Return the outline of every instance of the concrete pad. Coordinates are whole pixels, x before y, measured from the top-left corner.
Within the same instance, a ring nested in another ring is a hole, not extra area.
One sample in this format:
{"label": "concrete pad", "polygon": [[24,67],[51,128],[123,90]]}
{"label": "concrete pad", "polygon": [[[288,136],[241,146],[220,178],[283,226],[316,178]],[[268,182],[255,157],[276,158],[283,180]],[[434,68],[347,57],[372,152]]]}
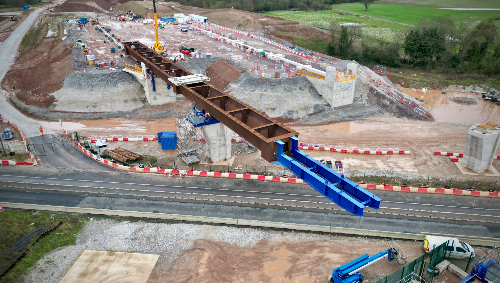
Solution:
{"label": "concrete pad", "polygon": [[462,166],[461,163],[462,162],[453,162],[461,172],[461,173],[466,175],[481,176],[499,176],[500,178],[500,174],[494,166],[490,166],[490,168],[486,170],[482,173],[477,173],[473,171],[474,170]]}
{"label": "concrete pad", "polygon": [[100,251],[85,250],[71,268],[61,281],[61,283],[92,282],[130,282],[138,283],[147,281],[160,255],[118,252]]}

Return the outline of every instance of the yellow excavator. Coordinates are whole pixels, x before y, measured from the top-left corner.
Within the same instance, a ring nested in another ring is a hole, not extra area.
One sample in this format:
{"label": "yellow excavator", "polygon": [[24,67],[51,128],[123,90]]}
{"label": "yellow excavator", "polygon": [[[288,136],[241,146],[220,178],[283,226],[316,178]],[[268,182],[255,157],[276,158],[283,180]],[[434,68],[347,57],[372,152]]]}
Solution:
{"label": "yellow excavator", "polygon": [[153,0],[154,16],[155,33],[156,35],[156,42],[153,48],[154,48],[155,52],[160,53],[164,50],[162,50],[162,46],[159,42],[158,37],[158,27],[157,16],[156,9],[155,0]]}

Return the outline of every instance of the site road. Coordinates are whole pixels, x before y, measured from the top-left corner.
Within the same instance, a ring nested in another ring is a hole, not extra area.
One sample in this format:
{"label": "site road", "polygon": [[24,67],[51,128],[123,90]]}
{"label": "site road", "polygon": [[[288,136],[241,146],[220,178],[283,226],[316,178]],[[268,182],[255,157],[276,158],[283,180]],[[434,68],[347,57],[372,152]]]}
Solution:
{"label": "site road", "polygon": [[0,202],[47,205],[179,214],[280,222],[353,228],[417,234],[423,232],[500,238],[500,212],[497,199],[385,192],[374,192],[384,199],[379,210],[368,209],[362,218],[351,215],[335,205],[325,201],[324,197],[309,187],[304,185],[193,177],[181,179],[169,179],[162,175],[155,175],[119,172],[110,172],[79,170],[57,171],[52,169],[1,167],[0,172]]}

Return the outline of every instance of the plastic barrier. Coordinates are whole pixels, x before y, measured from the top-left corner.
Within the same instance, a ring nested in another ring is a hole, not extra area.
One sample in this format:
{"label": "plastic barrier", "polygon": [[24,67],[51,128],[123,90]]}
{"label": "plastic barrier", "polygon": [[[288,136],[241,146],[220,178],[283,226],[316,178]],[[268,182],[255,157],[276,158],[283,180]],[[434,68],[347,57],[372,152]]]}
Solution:
{"label": "plastic barrier", "polygon": [[[28,150],[26,139],[25,140],[24,134],[15,124],[10,121],[5,122],[8,124],[9,124],[15,129],[19,132],[25,148],[26,153],[28,156],[32,161],[32,163],[30,164],[28,163],[22,165],[30,165],[37,166],[38,164],[36,160],[34,155]],[[19,165],[21,165],[20,163]]]}
{"label": "plastic barrier", "polygon": [[335,146],[329,146],[314,144],[310,144],[300,143],[298,149],[301,150],[311,150],[326,151],[346,153],[366,154],[373,155],[382,155],[405,154],[411,154],[411,151],[399,150],[399,148],[379,148],[375,150],[364,148],[365,149],[360,149],[356,147],[350,147],[344,148],[339,146],[333,147]]}

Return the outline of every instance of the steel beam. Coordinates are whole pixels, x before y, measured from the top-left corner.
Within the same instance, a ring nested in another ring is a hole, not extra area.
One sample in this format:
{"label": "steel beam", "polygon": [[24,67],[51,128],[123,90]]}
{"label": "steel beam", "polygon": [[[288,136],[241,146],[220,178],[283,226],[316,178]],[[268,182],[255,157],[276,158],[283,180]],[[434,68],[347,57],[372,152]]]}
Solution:
{"label": "steel beam", "polygon": [[[291,136],[298,136],[298,133],[276,121],[265,114],[255,109],[241,101],[205,82],[189,85],[172,85],[174,93],[182,94],[194,102],[199,108],[204,110],[249,142],[261,151],[261,156],[266,160],[270,162],[277,160],[277,145],[275,141],[280,140],[284,143],[283,150],[284,154],[290,154],[288,148],[292,148]],[[125,42],[124,45],[126,54],[131,56],[136,60],[143,63],[157,76],[169,85],[169,78],[193,75],[178,65],[169,61],[156,53],[150,48],[141,43],[137,42]]]}

